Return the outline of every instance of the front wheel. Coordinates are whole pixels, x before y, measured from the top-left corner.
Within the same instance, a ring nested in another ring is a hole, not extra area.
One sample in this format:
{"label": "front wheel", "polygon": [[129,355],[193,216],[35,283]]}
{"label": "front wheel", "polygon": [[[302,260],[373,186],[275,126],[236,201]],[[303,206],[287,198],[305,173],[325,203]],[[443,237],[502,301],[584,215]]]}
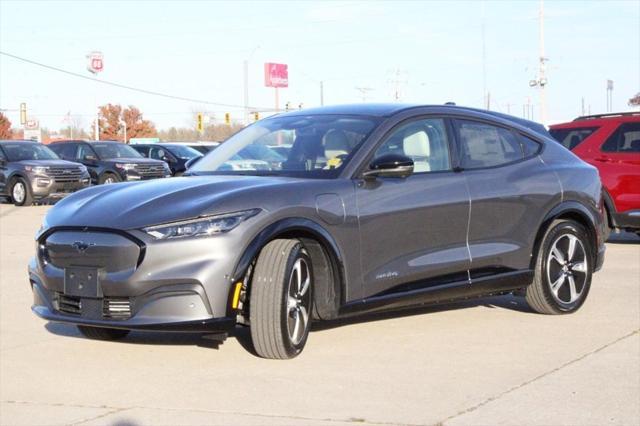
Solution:
{"label": "front wheel", "polygon": [[33,198],[30,187],[25,179],[21,178],[17,178],[14,182],[11,188],[11,197],[13,202],[15,206],[30,206],[33,202]]}
{"label": "front wheel", "polygon": [[580,308],[586,299],[590,288],[593,266],[592,248],[586,229],[579,223],[569,220],[554,221],[546,233],[538,251],[535,272],[534,281],[526,290],[526,300],[531,308],[537,312],[545,314],[562,314],[574,312]]}
{"label": "front wheel", "polygon": [[99,182],[99,184],[111,184],[121,182],[121,179],[116,175],[112,173],[105,173],[104,175],[100,177]]}
{"label": "front wheel", "polygon": [[275,359],[287,359],[295,357],[303,350],[308,337],[310,326],[310,317],[313,306],[313,272],[311,259],[300,242],[294,239],[279,239],[272,241],[263,248],[257,260],[253,274],[250,290],[249,312],[251,336],[256,353],[261,357]]}

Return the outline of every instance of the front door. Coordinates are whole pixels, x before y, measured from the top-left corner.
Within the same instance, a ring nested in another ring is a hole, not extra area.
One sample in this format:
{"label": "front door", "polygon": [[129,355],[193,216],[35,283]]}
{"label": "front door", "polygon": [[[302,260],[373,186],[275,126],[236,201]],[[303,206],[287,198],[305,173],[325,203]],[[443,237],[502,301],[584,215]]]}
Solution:
{"label": "front door", "polygon": [[433,285],[466,278],[470,260],[466,242],[467,229],[469,217],[469,194],[462,174],[454,172],[452,167],[451,140],[446,119],[440,118],[421,118],[402,123],[388,134],[375,152],[374,158],[390,153],[408,156],[414,160],[414,173],[406,178],[378,178],[374,181],[359,181],[356,190],[361,246],[361,260],[363,275],[363,296],[367,297],[402,289],[402,284]]}

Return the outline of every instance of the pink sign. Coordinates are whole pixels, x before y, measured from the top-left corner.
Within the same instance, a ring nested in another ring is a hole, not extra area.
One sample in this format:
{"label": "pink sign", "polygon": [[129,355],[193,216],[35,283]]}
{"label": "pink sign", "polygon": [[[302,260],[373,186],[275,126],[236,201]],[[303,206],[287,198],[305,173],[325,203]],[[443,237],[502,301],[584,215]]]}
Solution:
{"label": "pink sign", "polygon": [[265,86],[279,88],[288,87],[288,68],[287,64],[265,63]]}
{"label": "pink sign", "polygon": [[87,55],[88,62],[87,69],[92,73],[96,74],[99,72],[103,71],[103,53],[94,51]]}

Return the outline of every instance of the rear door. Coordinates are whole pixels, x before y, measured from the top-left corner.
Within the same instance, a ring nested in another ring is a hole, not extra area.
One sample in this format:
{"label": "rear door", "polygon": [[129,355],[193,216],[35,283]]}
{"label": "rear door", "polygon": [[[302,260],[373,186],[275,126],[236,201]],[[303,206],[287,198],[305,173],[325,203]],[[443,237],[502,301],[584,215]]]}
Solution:
{"label": "rear door", "polygon": [[628,122],[620,124],[617,128],[605,141],[600,148],[600,152],[593,157],[593,161],[597,164],[604,185],[613,199],[617,212],[622,213],[627,211],[640,209],[640,122]]}
{"label": "rear door", "polygon": [[448,121],[443,118],[424,117],[403,122],[391,130],[374,152],[373,158],[392,153],[408,156],[414,160],[414,173],[406,178],[378,178],[374,181],[359,181],[356,188],[357,203],[361,241],[361,262],[363,274],[363,296],[367,297],[387,292],[400,291],[408,282],[424,287],[468,278],[469,256],[466,243],[466,236],[469,217],[469,194],[462,174],[453,172],[451,148],[452,135]]}
{"label": "rear door", "polygon": [[471,279],[529,268],[533,245],[539,224],[554,201],[553,197],[558,191],[558,181],[554,174],[543,165],[537,155],[543,145],[509,128],[491,122],[456,119],[455,124],[456,134],[459,145],[460,163],[470,193],[471,209],[468,240],[471,259]]}

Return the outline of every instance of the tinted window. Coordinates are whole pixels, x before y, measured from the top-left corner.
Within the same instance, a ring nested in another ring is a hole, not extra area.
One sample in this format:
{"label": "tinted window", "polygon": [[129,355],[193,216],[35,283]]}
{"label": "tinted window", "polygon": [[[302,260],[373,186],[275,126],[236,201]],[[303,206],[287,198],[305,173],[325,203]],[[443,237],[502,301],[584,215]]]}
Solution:
{"label": "tinted window", "polygon": [[167,149],[175,156],[181,159],[188,160],[192,158],[201,156],[200,152],[188,146],[184,145],[166,145]]}
{"label": "tinted window", "polygon": [[520,134],[520,141],[523,154],[523,157],[526,158],[537,154],[540,149],[541,145],[539,143],[528,137]]}
{"label": "tinted window", "polygon": [[133,147],[133,148],[145,157],[148,157],[149,153],[149,148],[148,146],[136,145],[131,147]]}
{"label": "tinted window", "polygon": [[631,153],[640,153],[640,123],[624,123],[609,137],[602,147],[602,151],[608,152]]}
{"label": "tinted window", "polygon": [[514,133],[507,129],[479,122],[457,120],[458,133],[461,149],[461,167],[469,169],[498,166],[516,161],[524,158],[522,147],[518,138]]}
{"label": "tinted window", "polygon": [[553,138],[562,144],[566,149],[572,150],[576,147],[594,132],[599,128],[597,127],[585,127],[583,128],[557,129],[550,129],[549,133],[553,136]]}
{"label": "tinted window", "polygon": [[95,153],[91,147],[87,144],[79,144],[78,147],[77,152],[76,159],[81,160],[83,160],[89,158],[97,159]]}
{"label": "tinted window", "polygon": [[414,172],[418,173],[449,170],[450,164],[448,141],[444,119],[423,119],[405,124],[396,129],[378,149],[375,154],[375,158],[389,154],[397,154],[406,156],[412,159],[414,163]]}
{"label": "tinted window", "polygon": [[45,146],[40,144],[23,142],[17,142],[19,143],[5,144],[3,147],[9,161],[40,160],[59,159],[59,157],[51,150]]}
{"label": "tinted window", "polygon": [[77,145],[72,143],[61,143],[55,144],[50,146],[51,149],[58,154],[61,158],[66,159],[75,159],[76,149]]}
{"label": "tinted window", "polygon": [[160,160],[165,160],[167,156],[165,152],[162,148],[156,147],[151,147],[149,150],[149,158]]}
{"label": "tinted window", "polygon": [[109,143],[93,143],[93,147],[97,153],[100,159],[107,159],[130,158],[138,158],[143,156],[128,145],[122,143],[114,142]]}

